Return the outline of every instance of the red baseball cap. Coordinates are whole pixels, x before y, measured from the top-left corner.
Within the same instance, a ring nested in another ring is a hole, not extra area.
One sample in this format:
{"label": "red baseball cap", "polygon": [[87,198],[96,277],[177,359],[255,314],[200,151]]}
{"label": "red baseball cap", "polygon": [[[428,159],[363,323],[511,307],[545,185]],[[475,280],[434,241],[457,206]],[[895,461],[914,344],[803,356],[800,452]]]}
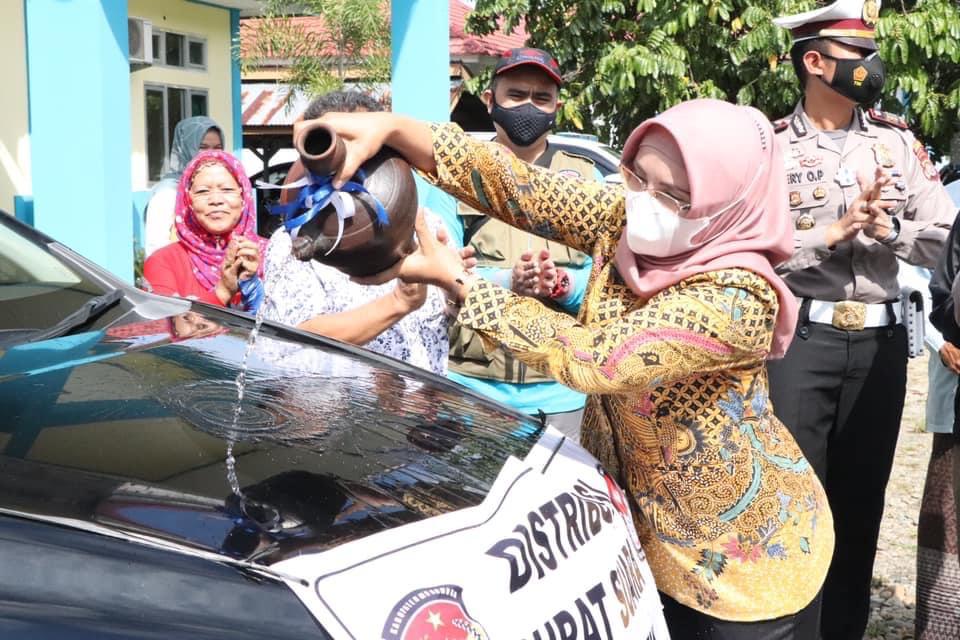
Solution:
{"label": "red baseball cap", "polygon": [[559,66],[555,59],[548,52],[535,48],[516,48],[505,52],[498,61],[494,71],[494,77],[519,66],[529,65],[534,66],[542,70],[560,87],[563,83]]}

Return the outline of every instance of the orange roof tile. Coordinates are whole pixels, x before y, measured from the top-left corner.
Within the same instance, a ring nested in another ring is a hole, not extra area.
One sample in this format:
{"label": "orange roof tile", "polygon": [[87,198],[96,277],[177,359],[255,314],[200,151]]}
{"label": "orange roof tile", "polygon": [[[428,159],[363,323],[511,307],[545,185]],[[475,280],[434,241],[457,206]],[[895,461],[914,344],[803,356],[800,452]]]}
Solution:
{"label": "orange roof tile", "polygon": [[[527,36],[523,22],[511,33],[505,33],[502,28],[487,36],[478,36],[465,33],[464,29],[467,16],[472,10],[473,3],[468,0],[449,0],[450,46],[450,56],[454,61],[465,55],[475,55],[498,56],[508,49],[524,46]],[[329,41],[329,33],[323,19],[314,16],[292,18],[294,24],[311,38],[324,43]],[[242,55],[249,55],[251,44],[264,20],[259,18],[242,19],[240,34]],[[335,49],[331,46],[325,46],[319,55],[334,55]]]}

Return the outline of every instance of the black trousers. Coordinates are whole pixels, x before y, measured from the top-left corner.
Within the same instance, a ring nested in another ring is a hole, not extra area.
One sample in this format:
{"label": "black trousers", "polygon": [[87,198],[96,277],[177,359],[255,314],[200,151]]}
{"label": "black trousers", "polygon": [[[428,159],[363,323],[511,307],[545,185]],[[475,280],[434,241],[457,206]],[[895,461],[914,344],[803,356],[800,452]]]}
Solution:
{"label": "black trousers", "polygon": [[902,325],[847,332],[828,325],[807,322],[802,311],[797,333],[784,360],[768,362],[773,411],[792,433],[826,489],[834,520],[837,545],[823,590],[821,632],[823,640],[862,640],[869,614],[870,587],[886,487],[894,456],[905,395],[907,353],[906,332]]}
{"label": "black trousers", "polygon": [[717,619],[686,606],[664,594],[660,593],[665,618],[671,638],[675,640],[816,640],[819,625],[820,595],[798,613],[771,620],[754,622],[736,622]]}

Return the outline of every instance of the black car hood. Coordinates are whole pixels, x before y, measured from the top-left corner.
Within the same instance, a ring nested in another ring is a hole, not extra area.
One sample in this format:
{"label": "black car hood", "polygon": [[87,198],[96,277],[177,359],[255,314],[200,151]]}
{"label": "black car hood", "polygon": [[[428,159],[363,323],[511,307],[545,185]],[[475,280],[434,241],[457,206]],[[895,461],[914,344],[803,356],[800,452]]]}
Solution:
{"label": "black car hood", "polygon": [[[135,308],[105,328],[0,350],[0,512],[80,525],[263,565],[306,551],[323,549],[379,531],[481,502],[507,456],[524,457],[535,441],[541,425],[434,375],[367,352],[268,323],[261,330],[247,360],[241,412],[235,416],[240,372],[253,322],[238,314],[195,303],[189,312],[147,320]],[[236,483],[231,482],[228,450],[235,460]]]}

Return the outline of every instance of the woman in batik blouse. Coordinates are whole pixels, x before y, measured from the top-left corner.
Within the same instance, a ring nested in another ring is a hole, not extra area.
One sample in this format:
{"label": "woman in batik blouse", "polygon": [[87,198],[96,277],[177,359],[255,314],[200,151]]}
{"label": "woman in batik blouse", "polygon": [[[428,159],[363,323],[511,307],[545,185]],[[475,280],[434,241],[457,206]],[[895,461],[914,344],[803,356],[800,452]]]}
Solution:
{"label": "woman in batik blouse", "polygon": [[640,125],[625,143],[622,171],[626,187],[595,184],[528,166],[495,145],[475,141],[454,125],[429,125],[389,113],[325,117],[347,142],[348,160],[336,181],[341,181],[385,144],[399,151],[443,189],[486,214],[592,255],[595,267],[577,320],[464,271],[460,256],[436,243],[420,222],[420,249],[383,275],[443,287],[462,324],[510,350],[522,361],[589,395],[581,442],[619,479],[636,505],[636,524],[664,604],[668,624],[674,638],[815,638],[818,624],[819,592],[834,550],[832,519],[823,489],[800,450],[769,404],[765,358],[783,356],[793,333],[797,302],[773,270],[793,249],[781,150],[766,119],[757,110],[708,99],[683,103]]}

